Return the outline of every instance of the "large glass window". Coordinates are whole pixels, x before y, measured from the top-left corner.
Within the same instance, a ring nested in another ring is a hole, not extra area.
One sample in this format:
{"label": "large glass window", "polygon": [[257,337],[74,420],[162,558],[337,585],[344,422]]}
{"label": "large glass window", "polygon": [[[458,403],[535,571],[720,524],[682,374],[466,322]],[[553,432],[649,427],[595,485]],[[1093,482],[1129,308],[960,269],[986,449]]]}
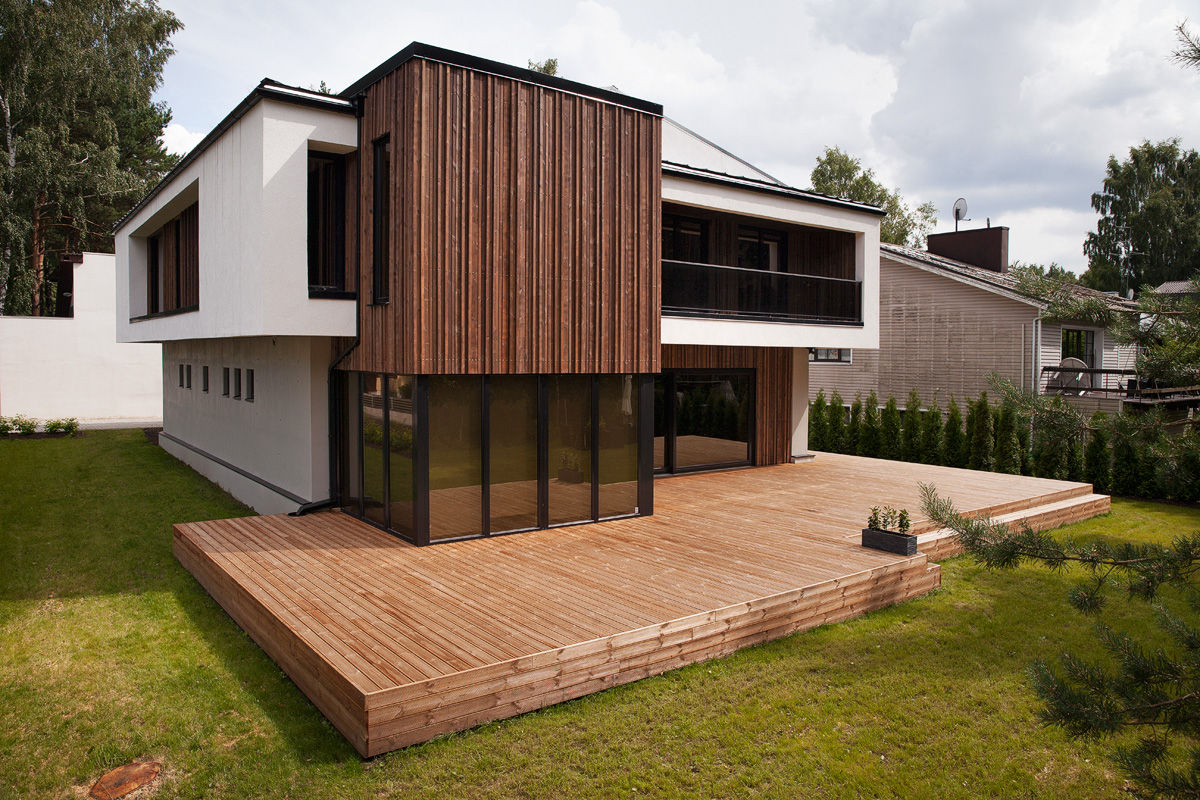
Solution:
{"label": "large glass window", "polygon": [[1088,368],[1095,368],[1095,334],[1094,330],[1064,328],[1061,333],[1062,343],[1062,359],[1074,358],[1084,362]]}
{"label": "large glass window", "polygon": [[429,382],[428,440],[429,486],[429,537],[431,541],[478,534],[482,532],[482,379],[477,376],[430,376]]}
{"label": "large glass window", "polygon": [[585,521],[593,518],[591,496],[592,466],[591,415],[591,375],[553,375],[547,377],[548,407],[549,465],[548,518],[551,525]]}
{"label": "large glass window", "polygon": [[362,375],[360,402],[362,429],[363,479],[363,513],[366,518],[382,526],[386,524],[385,493],[385,433],[384,388],[382,375],[368,373]]}
{"label": "large glass window", "polygon": [[752,457],[754,388],[754,370],[729,370],[725,371],[669,371],[656,379],[655,440],[655,469],[668,472],[711,467],[722,467],[749,464]]}
{"label": "large glass window", "polygon": [[414,538],[414,456],[415,420],[413,402],[414,380],[408,376],[389,377],[387,382],[388,418],[389,425],[388,440],[389,488],[389,529],[410,540]]}
{"label": "large glass window", "polygon": [[344,270],[346,202],[345,161],[344,156],[310,151],[308,157],[308,277],[310,288],[341,290],[345,288]]}
{"label": "large glass window", "polygon": [[786,271],[785,236],[781,231],[744,227],[738,228],[738,267],[774,271]]}
{"label": "large glass window", "polygon": [[488,425],[490,533],[497,533],[533,528],[538,525],[538,381],[536,376],[495,376],[488,380],[489,421]]}
{"label": "large glass window", "polygon": [[603,518],[633,514],[638,510],[638,394],[633,375],[600,375],[598,379],[598,450],[599,516]]}
{"label": "large glass window", "polygon": [[707,224],[703,221],[664,213],[663,220],[661,257],[665,260],[672,260],[696,263],[708,263],[708,233]]}
{"label": "large glass window", "polygon": [[[339,449],[340,504],[343,509],[357,516],[360,512],[361,467],[359,430],[360,412],[359,377],[357,373],[337,372],[336,377],[338,383]],[[225,394],[228,394],[228,368],[224,369]]]}

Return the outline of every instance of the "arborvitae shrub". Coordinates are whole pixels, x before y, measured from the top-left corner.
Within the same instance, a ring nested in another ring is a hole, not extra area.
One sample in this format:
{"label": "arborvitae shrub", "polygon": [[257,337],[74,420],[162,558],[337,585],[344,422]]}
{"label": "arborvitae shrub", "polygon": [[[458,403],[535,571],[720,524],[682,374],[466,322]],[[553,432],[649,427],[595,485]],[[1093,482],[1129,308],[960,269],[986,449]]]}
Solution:
{"label": "arborvitae shrub", "polygon": [[1010,402],[1004,402],[997,416],[994,450],[995,456],[995,471],[1008,474],[1016,474],[1020,473],[1021,459],[1020,446],[1016,428],[1017,424],[1017,416],[1015,406]]}
{"label": "arborvitae shrub", "polygon": [[848,452],[846,448],[846,412],[843,399],[835,389],[829,403],[826,408],[827,421],[826,428],[827,445],[830,452],[841,453]]}
{"label": "arborvitae shrub", "polygon": [[956,467],[966,467],[968,459],[967,443],[964,435],[962,414],[957,403],[951,396],[944,426],[942,445],[942,463],[947,466]]}
{"label": "arborvitae shrub", "polygon": [[1081,443],[1081,437],[1077,436],[1071,438],[1066,451],[1066,463],[1065,470],[1067,480],[1078,482],[1083,481],[1085,468],[1084,461],[1083,447]]}
{"label": "arborvitae shrub", "polygon": [[810,406],[808,416],[809,423],[808,428],[808,450],[813,451],[829,451],[828,438],[828,420],[825,395],[823,389],[818,391],[816,397]]}
{"label": "arborvitae shrub", "polygon": [[965,466],[973,469],[971,456],[974,445],[976,432],[978,411],[975,401],[965,401],[965,437],[966,461]]}
{"label": "arborvitae shrub", "polygon": [[1132,496],[1137,493],[1141,479],[1138,466],[1138,453],[1130,436],[1119,434],[1114,439],[1112,450],[1111,488],[1113,494],[1128,496]]}
{"label": "arborvitae shrub", "polygon": [[863,410],[863,404],[860,395],[856,394],[855,398],[851,405],[850,413],[847,431],[845,452],[851,454],[857,454],[861,437]]}
{"label": "arborvitae shrub", "polygon": [[1016,418],[1016,425],[1018,444],[1020,452],[1020,474],[1028,476],[1033,475],[1031,436],[1031,428],[1029,420],[1019,413]]}
{"label": "arborvitae shrub", "polygon": [[1196,502],[1200,499],[1200,437],[1193,426],[1189,426],[1174,442],[1177,454],[1176,469],[1172,475],[1173,484],[1170,488],[1172,496],[1179,501]]}
{"label": "arborvitae shrub", "polygon": [[972,405],[975,421],[974,427],[968,426],[971,430],[969,465],[972,469],[991,471],[994,466],[994,459],[993,448],[994,442],[992,416],[986,392],[982,392],[980,396]]}
{"label": "arborvitae shrub", "polygon": [[859,435],[857,454],[861,456],[872,457],[878,457],[880,450],[880,419],[877,395],[873,389],[869,394],[867,399],[863,405],[861,425]]}
{"label": "arborvitae shrub", "polygon": [[901,453],[901,428],[902,424],[901,417],[897,404],[893,396],[889,396],[888,400],[880,416],[880,454],[882,458],[897,460]]}
{"label": "arborvitae shrub", "polygon": [[943,424],[941,408],[934,402],[923,414],[921,420],[921,438],[920,443],[921,455],[920,459],[922,463],[938,465],[942,463],[942,436]]}
{"label": "arborvitae shrub", "polygon": [[920,395],[914,388],[908,396],[903,417],[903,427],[900,457],[903,461],[914,462],[921,462],[921,426]]}
{"label": "arborvitae shrub", "polygon": [[1067,454],[1068,444],[1042,431],[1034,431],[1033,474],[1038,477],[1062,480],[1066,479],[1067,465]]}
{"label": "arborvitae shrub", "polygon": [[1103,494],[1109,493],[1111,476],[1109,441],[1105,429],[1107,414],[1097,411],[1091,419],[1091,427],[1084,453],[1084,481],[1091,483],[1095,492]]}

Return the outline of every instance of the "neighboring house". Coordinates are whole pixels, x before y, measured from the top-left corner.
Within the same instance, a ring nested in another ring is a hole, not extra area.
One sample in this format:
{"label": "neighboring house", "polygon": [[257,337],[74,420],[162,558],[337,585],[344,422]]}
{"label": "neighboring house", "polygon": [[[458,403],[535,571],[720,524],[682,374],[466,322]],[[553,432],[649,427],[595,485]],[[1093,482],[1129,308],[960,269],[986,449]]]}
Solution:
{"label": "neighboring house", "polygon": [[[847,404],[874,390],[882,404],[891,395],[903,406],[911,389],[917,389],[925,406],[936,400],[943,408],[952,396],[961,401],[991,390],[987,377],[994,372],[1025,390],[1060,393],[1085,410],[1121,408],[1121,396],[1135,366],[1136,354],[1133,347],[1118,345],[1106,329],[1041,319],[1045,303],[1020,293],[1013,277],[1007,274],[1007,227],[990,228],[929,236],[930,252],[889,244],[881,244],[880,346],[877,351],[813,350],[809,379],[810,398],[823,388],[827,397],[836,389]],[[1102,295],[1111,302],[1127,308],[1134,306],[1113,296]],[[1101,294],[1080,286],[1072,289],[1083,294]],[[1073,359],[1066,369],[1060,369],[1065,359]]]}
{"label": "neighboring house", "polygon": [[0,416],[22,415],[43,420],[73,417],[85,425],[157,425],[162,417],[162,348],[157,344],[121,344],[116,341],[115,256],[88,252],[64,259],[60,266],[58,316],[0,317]]}
{"label": "neighboring house", "polygon": [[807,455],[808,348],[870,350],[878,345],[879,209],[790,188],[679,125],[663,120],[661,106],[609,91],[415,42],[336,96],[263,81],[117,226],[119,339],[163,343],[165,448],[263,513],[325,501],[417,544],[653,513],[653,474],[785,462]]}
{"label": "neighboring house", "polygon": [[1183,298],[1197,295],[1196,284],[1190,280],[1165,281],[1154,290],[1160,294]]}

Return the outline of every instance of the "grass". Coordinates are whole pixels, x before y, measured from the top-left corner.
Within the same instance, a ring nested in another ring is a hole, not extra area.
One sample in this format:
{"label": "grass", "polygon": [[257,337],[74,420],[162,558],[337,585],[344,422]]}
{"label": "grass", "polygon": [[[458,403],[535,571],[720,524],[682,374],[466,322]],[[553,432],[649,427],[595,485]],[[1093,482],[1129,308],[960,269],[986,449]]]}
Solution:
{"label": "grass", "polygon": [[[926,597],[866,616],[364,762],[290,682],[174,560],[170,551],[170,522],[248,514],[247,510],[133,431],[98,431],[70,440],[0,441],[0,797],[70,798],[105,770],[135,758],[156,758],[166,765],[155,798],[608,797],[1118,797],[1124,783],[1105,756],[1111,743],[1076,743],[1036,722],[1037,706],[1024,676],[1027,663],[1068,649],[1087,654],[1098,649],[1088,626],[1064,601],[1070,577],[1034,568],[996,574],[962,558],[945,563],[942,589]],[[1072,534],[1164,541],[1175,531],[1200,528],[1200,510],[1141,501],[1115,501],[1112,515],[1072,527]]]}

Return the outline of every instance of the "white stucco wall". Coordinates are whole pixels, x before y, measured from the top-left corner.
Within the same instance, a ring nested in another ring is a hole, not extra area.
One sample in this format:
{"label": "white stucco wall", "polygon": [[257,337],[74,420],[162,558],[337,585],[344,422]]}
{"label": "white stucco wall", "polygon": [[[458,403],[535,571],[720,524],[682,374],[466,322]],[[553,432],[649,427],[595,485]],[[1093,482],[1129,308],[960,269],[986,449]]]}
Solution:
{"label": "white stucco wall", "polygon": [[[301,503],[329,497],[327,372],[330,349],[329,339],[315,337],[256,337],[165,342],[160,375],[163,383],[164,434],[159,440],[163,447],[260,513],[291,512]],[[242,370],[243,397],[223,396],[223,371],[227,368]],[[178,365],[192,365],[192,388],[178,386]],[[254,369],[255,400],[245,400],[246,369]],[[251,479],[219,463],[224,461],[260,479]],[[209,391],[203,391],[203,366],[209,367]],[[284,491],[263,486],[264,482]]]}
{"label": "white stucco wall", "polygon": [[162,418],[161,347],[156,344],[123,344],[116,341],[115,259],[111,254],[85,253],[82,263],[74,265],[73,318],[27,317],[0,317],[0,416],[20,414],[41,419],[74,417],[85,423],[116,423],[155,422]]}
{"label": "white stucco wall", "polygon": [[[355,304],[353,300],[309,299],[308,293],[307,250],[307,154],[310,147],[330,152],[346,152],[357,147],[357,125],[354,116],[262,98],[117,232],[117,335],[121,341],[161,341],[244,336],[354,336]],[[146,312],[146,239],[189,204],[199,201],[199,310],[130,322]]]}
{"label": "white stucco wall", "polygon": [[880,216],[871,213],[667,175],[663,175],[662,201],[765,219],[849,232],[856,236],[856,279],[862,282],[862,326],[824,325],[662,317],[661,338],[663,344],[687,344],[816,348],[876,349],[879,345],[879,240]]}

